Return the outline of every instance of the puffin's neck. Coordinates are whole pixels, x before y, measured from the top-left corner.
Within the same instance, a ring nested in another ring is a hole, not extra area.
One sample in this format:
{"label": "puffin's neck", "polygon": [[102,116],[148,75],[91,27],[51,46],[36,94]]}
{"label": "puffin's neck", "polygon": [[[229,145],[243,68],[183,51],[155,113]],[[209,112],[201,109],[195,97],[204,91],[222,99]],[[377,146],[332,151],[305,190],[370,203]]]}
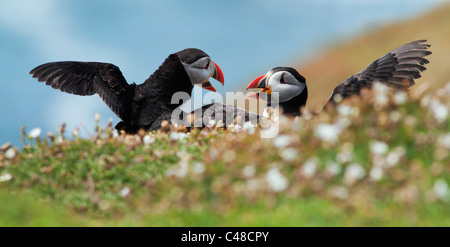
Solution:
{"label": "puffin's neck", "polygon": [[[175,93],[180,92],[187,93],[190,98],[193,87],[191,83],[190,79],[178,57],[179,56],[175,54],[171,54],[163,63],[143,84],[139,85],[140,89],[137,93],[141,92],[152,92],[153,100],[157,102],[162,103],[173,106],[174,109],[182,103],[172,105],[171,101],[172,97]],[[136,95],[138,100],[140,96],[145,98],[146,94],[144,93],[141,95]]]}
{"label": "puffin's neck", "polygon": [[305,106],[306,106],[307,97],[308,97],[307,87],[305,87],[303,91],[300,94],[289,100],[284,102],[279,102],[279,105],[282,109],[284,114],[292,116],[301,116],[301,114],[300,109]]}

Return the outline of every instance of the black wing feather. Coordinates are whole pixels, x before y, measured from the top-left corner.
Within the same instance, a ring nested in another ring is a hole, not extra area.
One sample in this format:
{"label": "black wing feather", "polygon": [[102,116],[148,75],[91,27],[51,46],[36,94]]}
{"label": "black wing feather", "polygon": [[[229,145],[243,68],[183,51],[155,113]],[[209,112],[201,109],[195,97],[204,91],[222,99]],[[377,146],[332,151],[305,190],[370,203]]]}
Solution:
{"label": "black wing feather", "polygon": [[327,104],[335,104],[335,96],[339,95],[343,99],[347,98],[354,95],[359,95],[362,88],[371,88],[374,82],[378,81],[394,88],[407,88],[415,84],[414,80],[421,77],[420,72],[421,72],[427,69],[422,65],[429,63],[424,57],[432,53],[426,49],[431,46],[424,43],[427,40],[418,40],[403,45],[393,50],[375,61],[364,70],[353,75],[335,88]]}
{"label": "black wing feather", "polygon": [[85,96],[97,93],[110,109],[122,119],[126,118],[128,104],[131,97],[129,89],[130,85],[126,81],[118,67],[112,64],[95,62],[85,62],[66,61],[62,62],[53,62],[44,64],[37,67],[29,72],[41,82],[45,81],[47,85],[67,93]]}

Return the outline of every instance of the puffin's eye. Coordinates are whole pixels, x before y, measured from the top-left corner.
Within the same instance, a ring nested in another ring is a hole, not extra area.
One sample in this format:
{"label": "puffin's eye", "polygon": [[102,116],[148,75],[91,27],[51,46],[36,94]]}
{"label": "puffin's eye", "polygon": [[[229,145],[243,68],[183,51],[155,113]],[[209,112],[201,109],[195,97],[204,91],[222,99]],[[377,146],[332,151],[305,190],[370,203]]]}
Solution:
{"label": "puffin's eye", "polygon": [[209,68],[209,64],[210,64],[209,60],[208,60],[206,65],[205,65],[204,69],[208,69]]}
{"label": "puffin's eye", "polygon": [[286,83],[284,79],[284,74],[282,74],[280,79],[280,83],[283,84],[285,84]]}

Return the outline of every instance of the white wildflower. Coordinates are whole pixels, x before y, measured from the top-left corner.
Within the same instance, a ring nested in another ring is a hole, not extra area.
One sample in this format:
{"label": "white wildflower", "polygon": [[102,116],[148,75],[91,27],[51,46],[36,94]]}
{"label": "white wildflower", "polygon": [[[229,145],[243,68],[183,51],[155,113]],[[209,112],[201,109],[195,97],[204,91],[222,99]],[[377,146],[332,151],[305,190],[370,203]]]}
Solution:
{"label": "white wildflower", "polygon": [[248,133],[252,135],[253,133],[254,135],[256,126],[250,122],[248,121],[249,122],[245,122],[242,129],[247,131]]}
{"label": "white wildflower", "polygon": [[284,190],[288,187],[288,181],[281,173],[278,168],[271,168],[266,174],[266,180],[270,188],[271,189],[275,192],[280,192]]}
{"label": "white wildflower", "polygon": [[216,122],[214,119],[210,119],[208,122],[208,126],[211,127],[215,126]]}
{"label": "white wildflower", "polygon": [[100,114],[98,113],[96,113],[94,117],[96,123],[97,121],[97,124],[100,120]]}
{"label": "white wildflower", "polygon": [[431,109],[433,113],[435,118],[440,122],[444,121],[447,118],[448,114],[448,110],[446,106],[442,104],[438,103],[439,104],[433,105],[435,106]]}
{"label": "white wildflower", "polygon": [[119,132],[115,129],[113,130],[112,131],[112,135],[115,139],[116,138],[119,136]]}
{"label": "white wildflower", "polygon": [[438,141],[439,144],[448,149],[450,149],[450,132],[447,133],[447,134],[439,136]]}
{"label": "white wildflower", "polygon": [[179,132],[171,132],[170,137],[170,138],[172,141],[176,141],[178,140],[180,141],[188,137],[189,136],[185,133]]}
{"label": "white wildflower", "polygon": [[304,163],[301,169],[303,176],[307,177],[305,178],[310,178],[314,176],[316,172],[317,168],[317,162],[318,162],[316,158],[312,158],[310,159]]}
{"label": "white wildflower", "polygon": [[0,182],[4,182],[8,181],[12,179],[12,175],[8,173],[6,173],[0,176]]}
{"label": "white wildflower", "polygon": [[8,159],[13,159],[16,155],[16,150],[14,149],[8,149],[5,153],[5,157]]}
{"label": "white wildflower", "polygon": [[31,130],[28,134],[29,137],[34,139],[39,137],[41,133],[41,129],[39,128],[35,128]]}
{"label": "white wildflower", "polygon": [[338,154],[337,156],[336,159],[339,163],[346,163],[352,161],[353,157],[353,153],[350,151],[344,151],[339,153]]}
{"label": "white wildflower", "polygon": [[333,161],[329,161],[331,162],[328,162],[327,167],[326,165],[325,171],[329,173],[329,174],[333,176],[337,175],[341,172],[341,168],[342,169],[340,164]]}
{"label": "white wildflower", "polygon": [[317,137],[322,140],[333,143],[337,141],[342,129],[337,126],[329,124],[318,124],[314,130],[316,137]]}
{"label": "white wildflower", "polygon": [[247,190],[251,191],[255,191],[260,187],[259,182],[258,180],[254,179],[250,179],[246,182],[246,186]]}
{"label": "white wildflower", "polygon": [[365,174],[365,172],[364,168],[360,165],[356,163],[353,163],[346,168],[345,172],[344,177],[346,181],[347,182],[351,183],[361,179],[364,178]]}
{"label": "white wildflower", "polygon": [[278,148],[283,148],[291,144],[291,138],[287,135],[280,135],[273,139],[273,145]]}
{"label": "white wildflower", "polygon": [[177,166],[173,167],[167,171],[166,175],[168,176],[172,176],[173,175],[177,177],[184,177],[187,175],[188,171],[188,161],[185,159],[181,159]]}
{"label": "white wildflower", "polygon": [[386,143],[379,141],[375,141],[371,143],[370,148],[371,153],[375,155],[381,155],[385,154],[388,150],[388,145]]}
{"label": "white wildflower", "polygon": [[194,164],[192,168],[192,171],[197,174],[200,174],[204,172],[205,170],[205,165],[203,163],[199,162],[198,162]]}
{"label": "white wildflower", "polygon": [[352,112],[352,107],[348,105],[340,104],[337,107],[337,109],[338,113],[344,116],[347,116],[351,114]]}
{"label": "white wildflower", "polygon": [[345,200],[348,199],[349,195],[349,193],[348,189],[342,186],[335,186],[329,189],[329,193],[336,198],[341,200]]}
{"label": "white wildflower", "polygon": [[423,106],[427,106],[429,110],[430,111],[431,111],[436,120],[439,122],[445,121],[448,115],[448,111],[447,107],[438,100],[435,98],[433,98],[430,96],[426,97],[424,97],[421,101],[421,105]]}
{"label": "white wildflower", "polygon": [[248,178],[251,177],[253,177],[255,173],[255,167],[251,165],[246,165],[248,166],[245,166],[242,172],[243,175]]}
{"label": "white wildflower", "polygon": [[279,123],[271,120],[264,120],[264,119],[260,122],[262,128],[260,133],[260,137],[263,138],[273,138],[277,136],[279,132]]}
{"label": "white wildflower", "polygon": [[402,115],[399,111],[392,111],[389,115],[390,120],[393,122],[397,122],[401,119]]}
{"label": "white wildflower", "polygon": [[400,105],[405,103],[407,99],[407,94],[403,92],[399,91],[400,92],[396,92],[394,96],[394,102],[399,105]]}
{"label": "white wildflower", "polygon": [[386,157],[386,161],[389,166],[395,166],[406,153],[406,151],[404,147],[402,146],[398,146],[400,147],[397,147],[389,153]]}
{"label": "white wildflower", "polygon": [[73,137],[78,137],[79,133],[79,131],[78,127],[75,127],[72,132]]}
{"label": "white wildflower", "polygon": [[143,139],[144,144],[148,144],[146,145],[152,144],[155,140],[155,138],[149,135],[146,135]]}
{"label": "white wildflower", "polygon": [[59,145],[60,144],[64,142],[64,140],[62,136],[58,136],[56,139],[56,141]]}
{"label": "white wildflower", "polygon": [[388,99],[387,94],[389,90],[389,88],[384,84],[379,82],[375,82],[373,86],[373,88],[375,91],[375,104],[379,106],[383,106],[387,104],[388,103]]}
{"label": "white wildflower", "polygon": [[448,199],[449,193],[448,185],[444,179],[439,179],[434,183],[433,190],[434,192],[437,197],[441,199],[446,200]]}
{"label": "white wildflower", "polygon": [[289,148],[282,150],[280,153],[280,155],[283,159],[284,160],[288,162],[292,162],[298,156],[298,152],[297,149],[293,148]]}
{"label": "white wildflower", "polygon": [[119,193],[119,194],[121,197],[125,197],[129,195],[131,190],[130,189],[128,186],[124,187]]}
{"label": "white wildflower", "polygon": [[373,181],[377,181],[381,179],[383,175],[383,171],[381,167],[373,167],[370,171],[369,175],[370,177]]}

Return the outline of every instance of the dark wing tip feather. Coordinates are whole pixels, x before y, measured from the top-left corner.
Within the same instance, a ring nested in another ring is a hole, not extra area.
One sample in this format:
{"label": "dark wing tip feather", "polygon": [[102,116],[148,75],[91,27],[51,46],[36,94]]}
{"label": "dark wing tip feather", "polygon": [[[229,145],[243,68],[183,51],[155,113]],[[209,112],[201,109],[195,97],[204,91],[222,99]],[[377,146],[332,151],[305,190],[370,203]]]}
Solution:
{"label": "dark wing tip feather", "polygon": [[424,43],[428,41],[424,39],[410,42],[398,47],[372,63],[364,70],[352,76],[335,88],[327,104],[331,102],[335,105],[334,96],[338,95],[342,98],[346,98],[355,95],[359,95],[362,88],[370,88],[375,81],[383,83],[394,88],[407,88],[415,84],[414,80],[421,77],[420,73],[426,70],[425,64],[429,64],[429,60],[423,57],[433,54],[428,49],[431,45]]}
{"label": "dark wing tip feather", "polygon": [[39,82],[44,82],[53,88],[67,93],[85,96],[97,93],[108,106],[122,119],[126,114],[125,109],[126,101],[129,101],[128,88],[128,84],[117,66],[108,63],[86,62],[65,61],[63,62],[52,62],[40,65],[33,69],[29,72],[33,78],[37,78]]}

